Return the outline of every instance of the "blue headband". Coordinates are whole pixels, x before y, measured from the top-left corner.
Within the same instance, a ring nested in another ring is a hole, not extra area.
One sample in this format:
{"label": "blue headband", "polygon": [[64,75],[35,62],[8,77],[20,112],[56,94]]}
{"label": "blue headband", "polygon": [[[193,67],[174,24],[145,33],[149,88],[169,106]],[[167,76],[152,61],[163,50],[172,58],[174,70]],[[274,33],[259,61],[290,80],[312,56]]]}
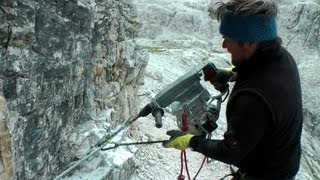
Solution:
{"label": "blue headband", "polygon": [[276,19],[277,18],[273,17],[266,19],[262,14],[258,14],[249,16],[245,16],[239,15],[234,12],[227,13],[222,19],[220,26],[220,32],[223,36],[239,42],[250,42],[254,43],[266,41],[271,40],[277,37],[277,28]]}

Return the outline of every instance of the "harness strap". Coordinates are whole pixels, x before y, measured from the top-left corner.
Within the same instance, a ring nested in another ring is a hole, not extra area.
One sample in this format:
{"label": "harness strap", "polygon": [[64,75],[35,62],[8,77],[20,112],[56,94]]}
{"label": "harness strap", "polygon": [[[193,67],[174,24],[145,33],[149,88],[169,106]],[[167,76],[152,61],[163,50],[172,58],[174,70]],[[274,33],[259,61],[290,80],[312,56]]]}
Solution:
{"label": "harness strap", "polygon": [[232,180],[245,180],[246,173],[241,172],[241,170],[237,170],[237,171],[231,166],[233,165],[230,165],[230,169],[231,173],[226,175],[222,178],[219,180],[224,180],[226,178],[230,176],[233,176]]}

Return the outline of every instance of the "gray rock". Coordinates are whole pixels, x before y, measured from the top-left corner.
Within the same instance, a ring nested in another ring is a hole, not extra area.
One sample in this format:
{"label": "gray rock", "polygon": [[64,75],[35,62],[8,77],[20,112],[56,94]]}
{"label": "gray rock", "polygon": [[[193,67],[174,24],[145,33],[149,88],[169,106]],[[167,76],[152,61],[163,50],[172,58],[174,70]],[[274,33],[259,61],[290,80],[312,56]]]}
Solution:
{"label": "gray rock", "polygon": [[[1,150],[0,158],[7,163],[0,163],[0,176],[10,179],[52,179],[69,167],[71,162],[78,160],[106,135],[112,132],[134,112],[139,101],[138,88],[143,82],[145,70],[149,58],[166,58],[183,62],[181,69],[191,66],[204,59],[212,58],[219,66],[225,66],[228,57],[221,49],[221,37],[217,30],[217,22],[211,20],[206,12],[209,2],[205,0],[192,1],[180,0],[173,1],[165,0],[153,1],[107,0],[103,1],[91,0],[65,1],[5,0],[0,2],[0,77],[3,81],[2,96],[6,105],[1,106],[0,118],[1,128],[5,130],[0,139],[9,148]],[[297,179],[319,179],[319,132],[319,93],[318,64],[320,48],[319,25],[319,0],[300,1],[293,1],[280,1],[279,34],[283,38],[284,44],[296,58],[301,75],[305,123],[302,142],[303,150],[302,167]],[[74,171],[69,179],[78,179],[83,177],[101,179],[135,179],[134,170],[139,162],[130,157],[120,163],[109,153],[98,153]],[[158,87],[147,92],[155,94],[164,83],[168,83],[178,72],[160,76],[155,72],[147,72],[148,77],[155,77],[161,81]],[[148,154],[145,160],[155,164],[154,156]],[[124,149],[123,153],[134,153],[135,149]],[[122,142],[128,134],[124,133],[117,141]],[[215,167],[222,170],[226,168],[219,164]],[[153,174],[148,173],[147,177],[152,178]],[[167,157],[162,156],[161,162]],[[158,69],[165,70],[165,66]],[[220,134],[224,131],[220,129]]]}
{"label": "gray rock", "polygon": [[[144,72],[148,57],[135,43],[134,38],[140,25],[136,20],[136,10],[131,1],[123,0],[113,0],[101,1],[89,0],[67,1],[43,1],[26,0],[22,1],[0,1],[0,77],[3,81],[3,95],[6,101],[11,117],[9,121],[11,137],[12,161],[14,171],[12,179],[52,179],[67,168],[94,144],[102,133],[107,134],[115,127],[127,119],[138,101],[136,89]],[[76,144],[78,141],[81,149],[76,152],[72,143]],[[107,116],[101,116],[108,110],[114,112]],[[81,128],[87,129],[81,131],[89,135],[79,134]],[[129,169],[129,164],[122,169]],[[102,121],[100,117],[108,117]],[[90,125],[84,126],[85,122]],[[91,128],[96,127],[97,131]]]}

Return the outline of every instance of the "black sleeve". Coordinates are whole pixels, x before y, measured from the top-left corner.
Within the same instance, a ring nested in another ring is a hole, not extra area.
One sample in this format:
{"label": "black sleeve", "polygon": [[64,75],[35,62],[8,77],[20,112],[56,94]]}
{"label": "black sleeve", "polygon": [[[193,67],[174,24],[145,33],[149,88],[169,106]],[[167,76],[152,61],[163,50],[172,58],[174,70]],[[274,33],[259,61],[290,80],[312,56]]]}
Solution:
{"label": "black sleeve", "polygon": [[224,140],[219,140],[205,139],[204,137],[194,136],[190,141],[189,145],[193,150],[201,153],[211,158],[230,164],[236,164],[242,160],[259,142],[263,136],[265,132],[269,122],[271,121],[271,114],[267,107],[266,103],[262,100],[259,96],[252,93],[241,93],[240,95],[238,94],[233,101],[233,109],[229,110],[228,118],[227,123],[227,130],[224,135]]}

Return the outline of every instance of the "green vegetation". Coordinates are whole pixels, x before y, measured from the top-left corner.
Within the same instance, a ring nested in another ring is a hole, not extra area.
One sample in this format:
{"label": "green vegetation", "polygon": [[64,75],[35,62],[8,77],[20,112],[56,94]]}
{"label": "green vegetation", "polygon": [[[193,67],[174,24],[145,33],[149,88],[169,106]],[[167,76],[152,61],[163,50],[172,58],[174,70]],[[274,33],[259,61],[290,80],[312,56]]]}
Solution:
{"label": "green vegetation", "polygon": [[150,53],[157,53],[166,51],[166,48],[162,47],[157,47],[145,46],[147,47],[143,47]]}
{"label": "green vegetation", "polygon": [[222,53],[222,52],[216,49],[211,49],[211,53]]}

